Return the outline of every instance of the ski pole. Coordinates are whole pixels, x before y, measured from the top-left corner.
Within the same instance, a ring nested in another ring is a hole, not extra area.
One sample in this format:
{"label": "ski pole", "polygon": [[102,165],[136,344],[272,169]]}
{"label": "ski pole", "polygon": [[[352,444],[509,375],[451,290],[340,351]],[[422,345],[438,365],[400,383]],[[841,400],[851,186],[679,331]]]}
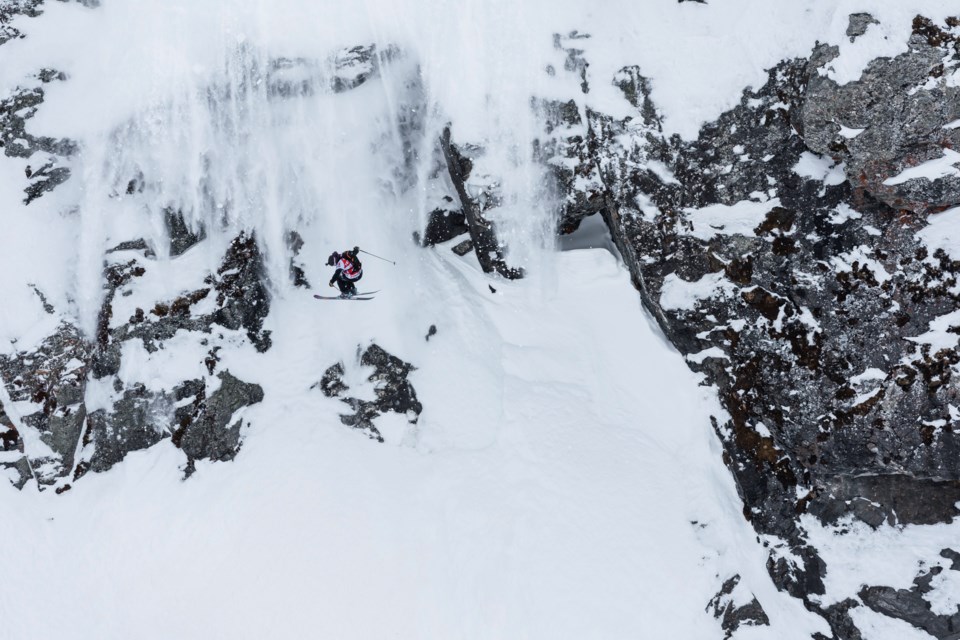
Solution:
{"label": "ski pole", "polygon": [[360,253],[364,253],[371,256],[382,260],[390,263],[394,265],[396,264],[395,262],[382,257],[376,255],[364,250],[359,250]]}

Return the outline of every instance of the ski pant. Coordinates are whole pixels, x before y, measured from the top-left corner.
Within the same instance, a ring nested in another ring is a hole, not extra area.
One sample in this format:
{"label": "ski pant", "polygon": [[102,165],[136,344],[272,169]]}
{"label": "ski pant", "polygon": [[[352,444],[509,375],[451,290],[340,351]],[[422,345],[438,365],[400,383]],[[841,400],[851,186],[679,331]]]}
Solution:
{"label": "ski pant", "polygon": [[341,293],[344,294],[356,294],[357,291],[354,283],[362,278],[362,274],[354,280],[348,280],[341,272],[335,276],[334,281],[338,286]]}

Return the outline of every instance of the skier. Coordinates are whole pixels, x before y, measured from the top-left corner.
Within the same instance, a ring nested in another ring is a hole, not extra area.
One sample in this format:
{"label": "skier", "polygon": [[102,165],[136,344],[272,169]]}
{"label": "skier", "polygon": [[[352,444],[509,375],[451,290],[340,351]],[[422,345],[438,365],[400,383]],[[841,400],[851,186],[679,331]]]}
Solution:
{"label": "skier", "polygon": [[329,283],[330,288],[336,283],[339,287],[342,298],[351,298],[357,294],[355,282],[362,278],[362,265],[358,257],[359,247],[355,247],[351,250],[345,251],[341,254],[334,251],[328,258],[327,265],[335,267],[335,272]]}

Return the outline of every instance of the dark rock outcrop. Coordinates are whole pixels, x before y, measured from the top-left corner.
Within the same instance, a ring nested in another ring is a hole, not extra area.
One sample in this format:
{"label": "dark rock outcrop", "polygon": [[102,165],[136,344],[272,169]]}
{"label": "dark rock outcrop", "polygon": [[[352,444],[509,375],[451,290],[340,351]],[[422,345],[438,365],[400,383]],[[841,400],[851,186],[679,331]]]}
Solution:
{"label": "dark rock outcrop", "polygon": [[303,264],[297,260],[304,243],[302,236],[296,231],[289,231],[286,239],[287,247],[291,254],[289,269],[290,277],[293,284],[298,287],[310,288],[309,280],[307,279]]}
{"label": "dark rock outcrop", "polygon": [[880,24],[870,13],[854,13],[849,16],[849,23],[845,33],[853,43],[859,36],[864,35],[871,24]]}
{"label": "dark rock outcrop", "polygon": [[[960,202],[960,179],[886,181],[918,163],[945,156],[960,129],[946,126],[959,119],[956,88],[929,81],[960,65],[954,23],[942,28],[918,17],[907,54],[870,63],[859,81],[840,86],[823,73],[838,50],[822,45],[808,59],[786,60],[770,70],[765,85],[745,91],[739,105],[703,127],[695,141],[664,137],[648,83],[636,67],[625,67],[611,80],[634,110],[628,118],[615,118],[580,105],[578,100],[537,103],[546,127],[537,147],[558,195],[562,232],[570,232],[588,215],[602,214],[645,305],[671,341],[717,390],[725,412],[713,424],[744,503],[744,515],[758,531],[781,539],[789,554],[772,547],[767,569],[780,589],[800,598],[829,622],[836,638],[859,637],[846,606],[820,607],[811,596],[823,593],[826,566],[806,541],[797,516],[809,512],[830,523],[851,515],[872,525],[945,522],[955,517],[960,478],[958,388],[953,371],[960,358],[957,342],[924,338],[936,325],[953,335],[953,314],[960,312],[959,261],[918,237],[931,212]],[[870,22],[862,16],[852,20],[853,37]],[[571,75],[587,67],[572,63]]]}
{"label": "dark rock outcrop", "polygon": [[[326,61],[303,58],[275,58],[270,60],[262,74],[265,78],[268,96],[282,98],[298,98],[326,92],[341,93],[357,88],[379,75],[382,65],[401,56],[401,50],[393,44],[379,49],[375,44],[355,46],[338,50]],[[261,71],[256,69],[256,79],[260,79]]]}
{"label": "dark rock outcrop", "polygon": [[170,242],[169,252],[171,257],[179,256],[206,238],[206,231],[202,226],[197,229],[192,229],[185,219],[182,211],[175,211],[169,208],[164,211],[164,220]]}
{"label": "dark rock outcrop", "polygon": [[[75,326],[63,322],[55,331],[35,348],[18,352],[13,356],[0,355],[0,376],[12,402],[17,403],[22,428],[31,429],[42,444],[24,451],[33,476],[42,485],[52,485],[69,473],[73,466],[75,452],[86,417],[84,398],[87,381],[89,346]],[[13,442],[13,437],[22,438],[5,413],[6,420],[7,446],[19,450],[23,441]],[[22,486],[22,477],[16,483]]]}
{"label": "dark rock outcrop", "polygon": [[720,590],[708,604],[706,610],[719,620],[724,633],[725,640],[730,638],[741,626],[770,626],[769,618],[758,600],[754,597],[745,604],[737,605],[734,596],[734,592],[741,580],[740,575],[735,575],[725,581]]}
{"label": "dark rock outcrop", "polygon": [[123,391],[122,397],[115,403],[109,412],[102,408],[89,414],[83,444],[92,448],[92,455],[79,466],[74,476],[75,481],[88,471],[99,472],[107,471],[122,460],[128,453],[148,448],[170,435],[170,418],[173,411],[174,399],[166,394],[148,391],[142,384],[137,384]]}
{"label": "dark rock outcrop", "polygon": [[33,158],[33,164],[27,166],[24,173],[29,182],[24,190],[26,197],[23,203],[28,204],[65,182],[70,176],[70,169],[62,165],[65,159],[73,155],[77,149],[76,143],[70,140],[34,135],[26,131],[26,122],[36,114],[45,97],[45,92],[42,85],[56,80],[61,81],[66,79],[65,74],[45,68],[34,77],[33,82],[17,88],[10,96],[0,102],[0,146],[7,157],[32,158],[40,153],[39,162]]}
{"label": "dark rock outcrop", "polygon": [[239,380],[227,371],[219,373],[220,387],[207,398],[205,385],[202,380],[191,381],[177,389],[176,396],[188,397],[193,394],[194,402],[176,411],[179,428],[171,434],[173,443],[187,454],[186,476],[191,475],[195,469],[195,461],[203,459],[222,461],[234,459],[240,448],[240,436],[243,419],[233,420],[235,413],[244,407],[261,402],[263,398],[263,390],[259,385],[247,383]]}
{"label": "dark rock outcrop", "polygon": [[264,321],[269,313],[270,299],[266,283],[262,255],[254,235],[242,232],[230,245],[217,274],[207,280],[214,287],[218,309],[213,314],[212,321],[231,330],[245,329],[248,337],[260,352],[266,351],[271,345],[270,332],[262,329]]}
{"label": "dark rock outcrop", "polygon": [[430,246],[446,242],[470,231],[463,211],[437,208],[430,212],[424,234],[421,242],[422,246]]}
{"label": "dark rock outcrop", "polygon": [[6,413],[1,403],[0,405],[0,469],[16,488],[21,489],[32,476],[30,465],[24,453],[24,445],[19,433],[10,418]]}
{"label": "dark rock outcrop", "polygon": [[468,190],[468,181],[473,173],[474,161],[484,153],[483,149],[475,145],[457,145],[452,141],[450,127],[445,127],[440,141],[450,178],[456,189],[474,249],[481,267],[485,273],[495,272],[509,279],[517,279],[523,276],[522,270],[510,267],[505,263],[504,248],[497,237],[494,225],[483,213],[500,205],[499,185],[491,178],[484,178],[482,186],[475,184]]}
{"label": "dark rock outcrop", "polygon": [[[960,171],[935,171],[933,177],[911,177],[907,170],[923,163],[944,158],[952,163],[960,161],[953,151],[960,142],[960,128],[947,126],[960,119],[960,88],[946,79],[960,68],[960,34],[918,15],[914,22],[908,51],[893,58],[880,58],[870,63],[859,80],[839,86],[830,76],[831,62],[838,54],[838,48],[822,45],[814,52],[806,75],[809,79],[800,122],[805,143],[812,151],[844,162],[846,174],[852,185],[863,188],[876,198],[892,207],[922,213],[960,204]],[[852,35],[860,30],[851,19]]]}
{"label": "dark rock outcrop", "polygon": [[[863,588],[858,594],[866,606],[875,611],[887,616],[905,621],[939,639],[954,639],[960,637],[960,607],[953,615],[938,614],[933,611],[930,602],[923,597],[934,590],[933,580],[944,571],[954,571],[956,567],[946,569],[936,566],[915,578],[910,589],[896,589],[880,586]],[[940,554],[946,557],[955,557],[955,553],[946,550]]]}
{"label": "dark rock outcrop", "polygon": [[372,344],[359,355],[358,362],[361,367],[374,367],[373,373],[366,379],[374,385],[376,400],[370,401],[345,396],[349,389],[343,380],[345,369],[343,363],[337,363],[329,367],[314,388],[319,387],[325,396],[338,398],[353,410],[353,414],[342,414],[340,417],[343,424],[364,431],[372,439],[383,442],[383,436],[373,423],[376,418],[386,412],[392,412],[405,415],[411,424],[416,424],[423,409],[422,404],[418,401],[415,390],[408,378],[409,372],[416,370],[412,365],[390,354],[376,344]]}

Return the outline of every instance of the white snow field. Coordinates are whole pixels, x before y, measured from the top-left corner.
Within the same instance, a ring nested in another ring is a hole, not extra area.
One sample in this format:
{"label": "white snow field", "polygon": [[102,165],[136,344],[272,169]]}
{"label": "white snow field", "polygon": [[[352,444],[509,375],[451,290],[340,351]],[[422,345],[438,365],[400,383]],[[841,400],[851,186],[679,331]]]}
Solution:
{"label": "white snow field", "polygon": [[[724,578],[739,570],[769,611],[778,638],[804,638],[820,626],[792,599],[776,592],[763,568],[764,556],[745,520],[709,424],[707,391],[648,323],[621,267],[603,250],[577,250],[549,258],[557,282],[497,283],[494,296],[475,264],[461,264],[443,249],[413,258],[419,288],[410,292],[385,269],[370,266],[370,279],[388,290],[373,303],[325,303],[301,293],[279,301],[273,315],[276,345],[264,355],[231,360],[231,373],[264,386],[267,398],[245,414],[252,422],[239,457],[230,463],[200,463],[196,475],[181,482],[182,454],[168,442],[133,455],[107,474],[88,476],[62,496],[0,488],[0,537],[12,546],[0,559],[5,586],[0,611],[6,637],[157,638],[717,638],[721,632],[704,608]],[[425,408],[418,426],[378,421],[388,442],[379,444],[339,423],[336,414],[346,406],[308,389],[334,359],[351,353],[371,337],[420,367],[411,377]],[[436,336],[424,342],[428,320],[439,327]]]}
{"label": "white snow field", "polygon": [[[736,598],[758,597],[772,626],[740,628],[734,639],[806,639],[828,625],[774,587],[765,569],[766,551],[747,522],[709,421],[722,410],[652,323],[595,220],[561,243],[554,241],[551,203],[535,190],[540,176],[525,150],[536,126],[529,97],[570,97],[570,79],[543,73],[566,55],[552,47],[552,33],[584,32],[592,89],[585,101],[614,114],[628,107],[608,82],[624,64],[637,64],[651,78],[667,131],[694,138],[699,125],[732,105],[781,58],[807,54],[816,40],[841,42],[849,12],[869,9],[882,20],[864,46],[837,60],[839,78],[855,77],[859,59],[897,51],[913,12],[947,12],[951,3],[749,1],[712,3],[507,1],[103,0],[97,9],[50,2],[41,18],[14,21],[27,37],[0,48],[0,90],[6,94],[43,66],[65,71],[70,80],[46,86],[47,98],[27,128],[36,135],[67,136],[81,143],[70,182],[28,206],[21,205],[25,160],[0,160],[0,350],[29,349],[65,318],[91,331],[101,302],[103,250],[139,236],[164,247],[163,207],[182,207],[194,224],[206,223],[210,238],[178,258],[158,255],[130,298],[116,298],[115,322],[123,322],[134,307],[197,288],[239,229],[254,230],[264,248],[272,285],[272,348],[263,355],[226,330],[221,368],[264,388],[264,401],[243,411],[251,425],[234,462],[198,464],[197,473],[183,482],[184,455],[168,441],[129,456],[106,474],[89,474],[63,495],[0,485],[0,637],[89,639],[344,638],[717,639],[724,633],[705,608],[725,579],[742,575]],[[475,257],[458,258],[445,246],[423,250],[409,239],[425,222],[436,137],[449,121],[458,140],[484,143],[505,184],[504,229],[512,263],[525,267],[528,278],[511,282],[482,274]],[[416,425],[391,414],[376,420],[387,442],[378,444],[339,422],[346,405],[311,388],[329,365],[343,360],[352,392],[372,393],[356,353],[373,342],[417,367],[410,378],[425,409]],[[350,92],[277,100],[249,81],[249,70],[279,56],[314,61],[320,71],[338,49],[373,42],[404,52],[375,79]],[[123,377],[160,389],[187,376],[210,378],[197,346],[175,344],[165,352],[125,351]],[[316,301],[312,293],[327,294],[327,254],[355,245],[392,259],[396,267],[366,256],[361,290],[382,290],[369,302]],[[399,104],[423,102],[419,160],[400,173]],[[284,233],[299,230],[310,291],[287,285]],[[126,197],[121,186],[138,170],[150,181],[147,197]],[[896,637],[898,621],[866,621],[873,640]],[[876,539],[880,549],[910,548],[907,530]],[[857,556],[819,529],[839,565]],[[110,390],[91,384],[88,402],[109,404]],[[30,286],[37,285],[58,311],[48,317]],[[839,599],[858,586],[831,582],[830,597]],[[954,602],[945,584],[940,606]]]}

